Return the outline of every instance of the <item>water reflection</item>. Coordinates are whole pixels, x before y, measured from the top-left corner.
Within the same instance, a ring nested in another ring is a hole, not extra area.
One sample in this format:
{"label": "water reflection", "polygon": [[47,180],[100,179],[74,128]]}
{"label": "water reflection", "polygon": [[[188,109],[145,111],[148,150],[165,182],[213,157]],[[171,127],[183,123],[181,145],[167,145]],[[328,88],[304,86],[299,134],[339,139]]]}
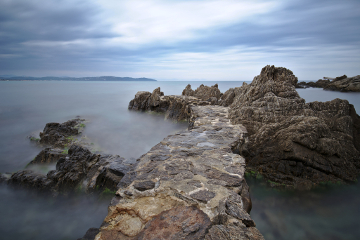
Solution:
{"label": "water reflection", "polygon": [[266,186],[262,180],[251,177],[246,179],[250,187],[251,195],[253,206],[251,216],[257,224],[257,227],[267,240],[277,239],[328,239],[332,240],[343,239],[359,239],[360,233],[360,229],[358,225],[360,210],[358,206],[360,201],[360,184],[336,186],[321,186],[313,190],[301,192],[297,191],[288,191],[272,189]]}
{"label": "water reflection", "polygon": [[73,240],[82,237],[89,227],[99,227],[107,213],[107,207],[110,201],[111,195],[100,199],[97,197],[80,195],[68,197],[59,197],[55,198],[41,194],[35,191],[18,190],[10,188],[5,185],[0,185],[0,227],[1,239],[8,240],[13,239],[30,240],[69,239]]}

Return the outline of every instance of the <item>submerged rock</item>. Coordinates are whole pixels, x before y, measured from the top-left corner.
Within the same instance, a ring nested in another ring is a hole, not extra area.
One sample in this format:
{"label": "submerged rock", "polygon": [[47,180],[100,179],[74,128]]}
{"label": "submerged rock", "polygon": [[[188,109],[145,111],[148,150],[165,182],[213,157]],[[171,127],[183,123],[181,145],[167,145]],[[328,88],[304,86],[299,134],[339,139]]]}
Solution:
{"label": "submerged rock", "polygon": [[345,100],[337,99],[327,102],[316,102],[306,103],[298,94],[295,89],[297,79],[290,70],[283,68],[276,68],[272,66],[265,66],[258,77],[257,75],[251,84],[241,87],[241,94],[236,97],[230,107],[230,117],[233,124],[243,124],[247,129],[249,136],[248,143],[241,144],[242,149],[247,149],[247,168],[258,172],[277,186],[284,186],[301,189],[308,189],[322,182],[354,182],[360,171],[360,118],[356,113],[354,107]]}

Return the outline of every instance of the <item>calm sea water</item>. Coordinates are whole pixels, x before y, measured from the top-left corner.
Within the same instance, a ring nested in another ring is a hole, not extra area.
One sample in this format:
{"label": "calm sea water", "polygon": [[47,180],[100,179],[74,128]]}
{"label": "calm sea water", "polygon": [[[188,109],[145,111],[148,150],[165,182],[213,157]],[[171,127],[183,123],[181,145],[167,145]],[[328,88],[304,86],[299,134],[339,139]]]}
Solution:
{"label": "calm sea water", "polygon": [[[147,151],[169,134],[187,127],[186,123],[175,123],[164,120],[164,116],[127,111],[128,102],[134,97],[136,92],[141,90],[150,91],[160,86],[165,95],[180,94],[188,82],[67,82],[57,81],[51,82],[35,81],[9,82],[0,82],[0,172],[14,172],[24,168],[28,162],[34,158],[41,149],[30,142],[26,137],[32,134],[38,134],[48,122],[63,122],[78,116],[89,120],[83,133],[101,150],[107,153],[118,154],[126,158],[137,158]],[[251,214],[261,231],[267,239],[317,239],[321,238],[334,239],[358,239],[360,234],[355,226],[359,211],[355,211],[360,196],[359,185],[342,188],[332,188],[320,191],[304,193],[282,193],[262,187],[259,182],[249,180],[253,202],[253,209]],[[102,200],[92,197],[80,195],[66,198],[56,199],[31,192],[11,189],[5,186],[0,186],[0,239],[75,239],[81,237],[89,227],[99,227],[107,212],[108,199]],[[360,93],[342,93],[326,91],[319,89],[300,89],[299,94],[308,101],[325,101],[337,98],[345,98],[355,105],[357,112],[360,113]],[[218,82],[220,90],[224,92],[231,87],[241,86],[243,82]],[[201,84],[212,85],[216,82],[191,82],[193,90]]]}

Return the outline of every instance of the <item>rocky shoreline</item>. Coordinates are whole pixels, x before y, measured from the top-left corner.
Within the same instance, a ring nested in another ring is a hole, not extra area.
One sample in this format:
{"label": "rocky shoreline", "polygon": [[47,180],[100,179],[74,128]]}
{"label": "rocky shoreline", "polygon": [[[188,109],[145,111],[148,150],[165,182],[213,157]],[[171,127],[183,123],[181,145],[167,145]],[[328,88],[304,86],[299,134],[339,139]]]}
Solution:
{"label": "rocky shoreline", "polygon": [[339,91],[344,92],[360,92],[360,75],[348,78],[346,75],[344,75],[335,78],[331,80],[325,77],[315,82],[300,82],[295,86],[298,88],[305,88],[309,87],[322,88],[325,90]]}
{"label": "rocky shoreline", "polygon": [[251,202],[248,186],[244,178],[245,170],[262,177],[271,187],[304,190],[310,189],[324,182],[343,183],[355,182],[360,172],[360,118],[356,113],[354,107],[345,100],[337,99],[327,102],[306,103],[297,93],[298,80],[290,70],[266,65],[251,83],[221,93],[216,84],[210,87],[202,85],[194,91],[189,84],[180,95],[167,96],[157,87],[153,92],[139,91],[127,108],[134,111],[151,111],[163,113],[167,119],[190,122],[188,129],[169,136],[134,162],[117,156],[91,152],[91,145],[76,138],[84,120],[76,119],[63,123],[47,123],[37,142],[49,145],[30,164],[56,163],[56,169],[45,175],[28,170],[18,171],[10,176],[0,175],[0,181],[15,186],[33,188],[56,195],[80,191],[88,193],[99,193],[103,191],[113,191],[117,193],[110,203],[108,215],[99,229],[90,229],[82,239],[242,239],[264,239],[250,216]]}

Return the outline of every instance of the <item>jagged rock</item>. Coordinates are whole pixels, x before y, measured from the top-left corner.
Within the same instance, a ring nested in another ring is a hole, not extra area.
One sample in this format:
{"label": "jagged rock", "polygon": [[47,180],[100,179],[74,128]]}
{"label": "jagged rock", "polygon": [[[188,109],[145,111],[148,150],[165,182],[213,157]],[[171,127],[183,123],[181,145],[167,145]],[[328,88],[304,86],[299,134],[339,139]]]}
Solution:
{"label": "jagged rock", "polygon": [[[165,113],[165,118],[174,120],[179,121],[188,120],[190,116],[190,107],[193,105],[205,105],[216,104],[219,98],[213,97],[219,95],[217,94],[221,92],[217,89],[217,84],[212,87],[203,86],[203,84],[198,92],[202,96],[207,94],[208,96],[205,101],[196,97],[184,95],[176,95],[164,96],[164,93],[160,91],[160,88],[156,88],[153,93],[142,91],[137,93],[134,99],[129,102],[128,110],[147,111],[153,111],[158,112]],[[189,84],[184,91],[187,92],[191,90],[191,86]]]}
{"label": "jagged rock", "polygon": [[148,101],[148,105],[151,111],[152,110],[156,108],[159,107],[160,103],[160,100],[161,96],[164,96],[164,93],[160,91],[160,87],[159,87],[155,89],[150,96]]}
{"label": "jagged rock", "polygon": [[290,70],[283,68],[276,68],[272,66],[266,66],[262,70],[260,75],[255,77],[252,83],[241,88],[242,94],[236,97],[232,103],[229,116],[234,124],[240,123],[246,126],[249,136],[249,141],[240,145],[248,150],[247,163],[247,168],[257,171],[270,181],[275,182],[275,186],[284,186],[302,189],[308,189],[321,182],[336,181],[347,182],[355,181],[360,169],[360,161],[359,146],[360,120],[353,107],[348,101],[337,99],[323,103],[319,102],[305,103],[304,99],[300,98],[295,89],[297,79]]}
{"label": "jagged rock", "polygon": [[62,124],[58,123],[47,123],[44,129],[40,134],[40,138],[39,142],[42,144],[52,145],[53,147],[57,147],[62,148],[71,143],[72,141],[71,137],[79,134],[79,130],[80,126],[84,121],[83,119],[74,119],[63,123]]}
{"label": "jagged rock", "polygon": [[220,99],[221,95],[221,93],[219,89],[218,88],[218,84],[216,84],[210,87],[206,86],[202,84],[194,91],[191,89],[191,85],[189,83],[183,91],[181,95],[192,96],[196,97],[204,101],[208,101],[213,97],[214,97],[218,100]]}
{"label": "jagged rock", "polygon": [[56,165],[56,170],[52,170],[46,176],[29,170],[19,171],[13,174],[9,180],[8,183],[12,185],[17,185],[29,188],[33,188],[44,191],[51,191],[57,193],[67,193],[75,191],[83,191],[88,192],[101,191],[107,188],[113,191],[117,189],[117,185],[125,174],[133,168],[133,164],[127,163],[125,159],[119,156],[94,154],[84,147],[76,145],[72,145],[68,151],[68,156],[59,159]]}
{"label": "jagged rock", "polygon": [[254,222],[248,213],[244,211],[240,203],[234,201],[228,200],[226,202],[226,213],[240,220],[248,227],[254,227],[256,226]]}
{"label": "jagged rock", "polygon": [[38,164],[55,163],[61,158],[67,157],[65,156],[68,154],[63,153],[63,150],[58,149],[46,148],[45,148],[29,163],[29,165]]}
{"label": "jagged rock", "polygon": [[141,91],[137,92],[134,99],[129,102],[128,110],[134,110],[143,111],[147,110],[148,106],[148,101],[151,95],[151,93],[146,91]]}
{"label": "jagged rock", "polygon": [[182,95],[189,96],[193,96],[195,95],[195,91],[193,90],[192,89],[190,84],[188,84],[185,88],[182,93]]}

